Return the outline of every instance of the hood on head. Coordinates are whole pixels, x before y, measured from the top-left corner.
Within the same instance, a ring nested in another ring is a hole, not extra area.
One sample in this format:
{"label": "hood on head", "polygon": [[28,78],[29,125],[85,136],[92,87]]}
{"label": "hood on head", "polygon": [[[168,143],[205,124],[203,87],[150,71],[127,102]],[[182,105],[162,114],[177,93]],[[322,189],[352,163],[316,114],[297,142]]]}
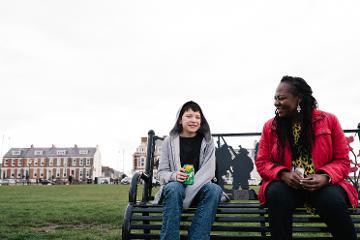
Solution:
{"label": "hood on head", "polygon": [[211,133],[209,125],[204,115],[200,106],[200,105],[193,101],[187,101],[189,102],[185,102],[179,109],[176,115],[176,121],[174,126],[171,130],[170,132],[170,136],[175,136],[180,134],[180,130],[178,122],[179,116],[180,118],[180,114],[186,105],[195,104],[199,106],[201,115],[201,125],[199,130],[197,131],[201,133],[202,133],[204,137],[207,142],[211,140]]}

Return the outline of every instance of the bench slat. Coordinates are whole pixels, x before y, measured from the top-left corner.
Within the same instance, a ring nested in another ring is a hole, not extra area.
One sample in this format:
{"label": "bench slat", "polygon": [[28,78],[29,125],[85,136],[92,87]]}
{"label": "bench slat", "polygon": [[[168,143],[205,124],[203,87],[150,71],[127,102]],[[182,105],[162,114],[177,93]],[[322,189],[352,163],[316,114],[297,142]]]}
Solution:
{"label": "bench slat", "polygon": [[[251,240],[261,240],[270,239],[270,236],[265,237],[261,236],[234,236],[216,235],[212,235],[211,238],[211,240],[244,240],[242,239]],[[159,239],[159,234],[130,234],[130,238],[133,239]],[[334,239],[331,237],[317,237],[314,239],[319,240],[323,240]],[[307,240],[310,238],[295,236],[294,235],[293,239],[303,240]],[[187,239],[187,235],[181,235],[181,240],[185,240]]]}

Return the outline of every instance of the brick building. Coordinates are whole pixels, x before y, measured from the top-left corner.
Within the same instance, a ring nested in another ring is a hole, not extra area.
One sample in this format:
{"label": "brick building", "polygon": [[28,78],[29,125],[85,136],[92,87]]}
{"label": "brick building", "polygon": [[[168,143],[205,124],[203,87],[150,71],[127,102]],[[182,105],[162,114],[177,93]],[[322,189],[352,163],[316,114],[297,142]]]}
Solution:
{"label": "brick building", "polygon": [[[147,150],[147,137],[141,137],[141,141],[134,154],[133,155],[133,163],[132,172],[144,171],[145,170],[145,166]],[[159,158],[161,154],[161,147],[162,141],[160,140],[156,140],[155,145],[155,152],[154,156],[155,164],[154,176],[158,175],[157,174],[157,165]]]}
{"label": "brick building", "polygon": [[81,182],[90,179],[94,180],[97,177],[101,176],[101,156],[98,147],[92,148],[75,146],[70,148],[55,147],[53,144],[51,148],[35,148],[32,144],[30,148],[11,148],[3,157],[1,172],[1,178],[20,179],[28,177],[30,181],[34,181],[38,179],[50,179],[67,180],[69,176],[73,176],[73,180]]}

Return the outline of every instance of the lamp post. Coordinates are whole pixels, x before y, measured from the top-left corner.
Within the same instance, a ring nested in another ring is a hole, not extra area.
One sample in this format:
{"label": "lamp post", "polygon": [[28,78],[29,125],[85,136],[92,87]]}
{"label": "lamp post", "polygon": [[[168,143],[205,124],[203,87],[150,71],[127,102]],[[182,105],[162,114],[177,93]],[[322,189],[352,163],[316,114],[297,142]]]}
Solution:
{"label": "lamp post", "polygon": [[64,163],[64,172],[63,174],[64,180],[63,179],[65,185],[66,181],[67,176],[68,178],[67,173],[67,163],[68,159],[64,158],[63,165]]}
{"label": "lamp post", "polygon": [[29,185],[30,177],[30,164],[28,161],[27,165],[27,169],[28,168],[26,172],[26,181],[27,185]]}
{"label": "lamp post", "polygon": [[123,174],[124,172],[124,166],[125,158],[124,157],[125,153],[125,149],[123,149],[122,153],[123,151],[123,157],[122,166],[123,164],[122,169]]}

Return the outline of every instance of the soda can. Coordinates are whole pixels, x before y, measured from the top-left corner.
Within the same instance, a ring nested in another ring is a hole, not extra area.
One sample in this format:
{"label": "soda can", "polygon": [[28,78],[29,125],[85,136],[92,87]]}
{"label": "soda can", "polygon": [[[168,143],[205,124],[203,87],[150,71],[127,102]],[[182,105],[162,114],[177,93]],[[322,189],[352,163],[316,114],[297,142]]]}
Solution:
{"label": "soda can", "polygon": [[185,173],[186,173],[188,177],[187,178],[184,182],[184,184],[189,185],[195,184],[194,183],[194,177],[195,173],[194,166],[191,164],[186,164],[182,167],[185,169]]}
{"label": "soda can", "polygon": [[303,168],[298,167],[294,167],[294,171],[300,172],[302,177],[304,177],[304,175],[305,169]]}

